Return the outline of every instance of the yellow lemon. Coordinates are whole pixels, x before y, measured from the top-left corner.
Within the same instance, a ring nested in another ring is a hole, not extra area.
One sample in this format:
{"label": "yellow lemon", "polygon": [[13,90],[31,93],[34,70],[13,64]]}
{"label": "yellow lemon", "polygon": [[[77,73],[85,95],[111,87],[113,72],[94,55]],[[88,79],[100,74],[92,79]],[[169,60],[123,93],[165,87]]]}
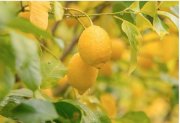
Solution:
{"label": "yellow lemon", "polygon": [[76,53],[71,59],[68,66],[68,73],[67,75],[69,84],[78,90],[79,94],[82,94],[94,84],[96,80],[98,73],[98,69],[95,68],[87,64],[83,61],[78,53]]}
{"label": "yellow lemon", "polygon": [[102,95],[101,94],[100,101],[102,106],[109,116],[112,118],[116,117],[117,111],[116,101],[115,98],[110,94],[106,93]]}
{"label": "yellow lemon", "polygon": [[108,76],[108,77],[112,75],[112,64],[109,60],[109,62],[106,62],[99,70],[99,74],[104,76]]}
{"label": "yellow lemon", "polygon": [[120,59],[125,48],[125,46],[124,42],[120,39],[112,39],[112,57],[111,55],[112,60],[116,60]]}
{"label": "yellow lemon", "polygon": [[112,51],[112,45],[108,35],[106,31],[100,27],[98,26],[93,25],[85,29],[82,33],[79,39],[78,45],[78,49],[81,57],[87,64],[94,66],[98,68],[100,68],[102,64],[103,64],[109,60],[110,60]]}
{"label": "yellow lemon", "polygon": [[137,64],[142,68],[147,69],[152,67],[153,66],[153,62],[151,57],[147,57],[139,56],[137,59]]}

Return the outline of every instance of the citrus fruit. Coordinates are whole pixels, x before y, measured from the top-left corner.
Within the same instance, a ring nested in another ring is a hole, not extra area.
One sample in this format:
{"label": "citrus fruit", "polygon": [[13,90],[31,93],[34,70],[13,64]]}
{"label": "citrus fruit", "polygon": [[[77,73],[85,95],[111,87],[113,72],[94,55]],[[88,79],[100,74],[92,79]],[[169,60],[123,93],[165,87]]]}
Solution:
{"label": "citrus fruit", "polygon": [[107,113],[111,118],[114,118],[116,116],[117,112],[116,100],[115,99],[111,94],[106,93],[102,95],[101,94],[100,101],[102,106]]}
{"label": "citrus fruit", "polygon": [[83,61],[78,53],[76,53],[71,59],[68,66],[68,73],[67,75],[69,84],[78,90],[79,94],[82,94],[94,84],[96,80],[98,73],[98,69],[95,68],[87,64]]}
{"label": "citrus fruit", "polygon": [[104,76],[108,76],[108,77],[112,75],[112,64],[109,60],[109,62],[106,62],[99,70],[99,74]]}
{"label": "citrus fruit", "polygon": [[23,18],[29,20],[30,14],[30,12],[20,12],[18,15],[18,16]]}
{"label": "citrus fruit", "polygon": [[112,39],[112,57],[111,55],[112,60],[116,60],[120,59],[125,48],[125,46],[124,42],[120,39]]}
{"label": "citrus fruit", "polygon": [[94,66],[98,68],[100,68],[102,64],[103,64],[107,61],[110,60],[112,51],[112,47],[111,42],[107,33],[105,30],[98,26],[93,25],[85,29],[82,33],[79,39],[78,45],[78,49],[81,57],[87,64]]}

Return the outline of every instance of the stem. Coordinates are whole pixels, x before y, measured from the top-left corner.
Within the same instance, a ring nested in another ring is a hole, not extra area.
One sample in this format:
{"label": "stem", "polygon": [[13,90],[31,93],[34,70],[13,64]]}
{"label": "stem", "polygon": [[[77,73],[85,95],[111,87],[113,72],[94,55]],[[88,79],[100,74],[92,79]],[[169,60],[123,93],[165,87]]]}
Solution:
{"label": "stem", "polygon": [[[86,15],[90,16],[95,16],[108,15],[117,15],[127,13],[132,13],[134,12],[123,11],[119,11],[121,12],[108,13],[101,13],[89,14]],[[81,17],[85,17],[85,15],[77,14],[76,14],[71,17],[76,17],[80,18]],[[63,14],[66,16],[72,16],[69,14]]]}
{"label": "stem", "polygon": [[117,16],[112,16],[115,18],[119,20],[123,21],[125,20]]}
{"label": "stem", "polygon": [[[75,17],[78,21],[84,28],[85,29],[86,28],[79,18],[77,17]],[[70,11],[69,13],[73,16],[74,16]]]}
{"label": "stem", "polygon": [[66,11],[71,10],[79,12],[85,15],[89,20],[91,24],[92,26],[93,24],[93,23],[89,16],[84,12],[77,9],[71,8],[64,8]]}

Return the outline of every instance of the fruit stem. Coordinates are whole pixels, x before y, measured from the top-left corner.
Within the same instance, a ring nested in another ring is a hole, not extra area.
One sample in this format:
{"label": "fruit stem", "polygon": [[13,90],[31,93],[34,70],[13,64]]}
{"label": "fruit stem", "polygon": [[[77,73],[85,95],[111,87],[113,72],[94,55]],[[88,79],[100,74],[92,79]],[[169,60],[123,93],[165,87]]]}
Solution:
{"label": "fruit stem", "polygon": [[88,15],[84,12],[77,9],[71,8],[65,8],[64,7],[65,11],[69,11],[70,10],[79,12],[85,15],[89,20],[91,24],[92,26],[93,24],[93,23],[90,17],[88,16],[90,15]]}

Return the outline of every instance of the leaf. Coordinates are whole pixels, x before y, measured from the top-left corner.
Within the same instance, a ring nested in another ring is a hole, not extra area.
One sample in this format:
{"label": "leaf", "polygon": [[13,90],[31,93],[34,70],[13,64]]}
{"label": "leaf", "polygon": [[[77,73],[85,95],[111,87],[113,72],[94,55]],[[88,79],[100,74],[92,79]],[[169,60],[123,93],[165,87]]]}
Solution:
{"label": "leaf", "polygon": [[123,21],[122,26],[122,30],[124,31],[128,38],[130,44],[131,50],[131,65],[129,69],[129,73],[133,72],[136,67],[137,60],[138,44],[138,39],[140,35],[140,33],[136,27],[136,26],[131,23],[127,21]]}
{"label": "leaf", "polygon": [[151,2],[144,3],[146,4],[142,7],[141,12],[152,17],[154,17],[155,13],[156,15],[157,7],[157,2],[153,1],[149,1]]}
{"label": "leaf", "polygon": [[14,74],[11,69],[0,62],[0,101],[8,94],[13,87],[15,79]]}
{"label": "leaf", "polygon": [[37,48],[36,43],[31,40],[21,35],[14,32],[12,32],[11,35],[12,40],[12,44],[16,58],[16,69],[18,74],[20,78],[25,84],[28,88],[34,91],[39,88],[39,87],[41,83],[41,78],[40,63]]}
{"label": "leaf", "polygon": [[140,13],[136,15],[136,23],[137,27],[141,30],[144,30],[149,28],[153,28],[152,24],[151,23],[147,18],[143,16],[144,15]]}
{"label": "leaf", "polygon": [[135,12],[139,12],[140,11],[139,2],[140,1],[135,1],[137,2],[133,2],[130,6],[129,9],[133,10]]}
{"label": "leaf", "polygon": [[[118,12],[124,10],[130,6],[133,2],[131,1],[127,1],[129,2],[125,1],[127,2],[120,1],[122,2],[115,2],[113,5],[113,9],[112,7],[113,11],[114,12]],[[128,22],[134,23],[134,19],[132,15],[129,13],[125,13],[121,15],[116,15],[124,19],[125,20],[130,21]],[[120,26],[122,23],[123,22],[117,21],[117,22]]]}
{"label": "leaf", "polygon": [[33,1],[30,1],[30,21],[35,25],[40,28],[44,30],[46,30],[46,29],[48,25],[48,12],[50,8],[50,2]]}
{"label": "leaf", "polygon": [[11,19],[15,17],[16,14],[20,8],[21,7],[17,5],[19,5],[18,2],[13,1],[12,3],[12,1],[10,2],[0,1],[0,18],[1,16],[0,20],[0,24],[2,27],[3,24],[8,23]]}
{"label": "leaf", "polygon": [[160,18],[156,15],[155,17],[154,15],[153,25],[154,29],[158,34],[161,38],[168,33],[167,30],[168,29],[167,24],[166,26],[164,22],[160,20]]}
{"label": "leaf", "polygon": [[176,16],[179,17],[179,6],[177,5],[178,6],[174,6],[170,8],[171,12]]}
{"label": "leaf", "polygon": [[58,115],[53,105],[49,102],[43,100],[37,99],[32,99],[24,101],[12,110],[12,117],[13,115],[14,119],[17,119],[25,123],[39,123],[52,120],[58,117]]}
{"label": "leaf", "polygon": [[35,26],[27,20],[22,18],[17,17],[17,18],[11,20],[8,24],[8,26],[12,28],[21,30],[22,31],[27,33],[31,33],[35,35],[36,36],[46,39],[50,39],[53,40],[52,34],[51,36],[48,32],[42,30]]}
{"label": "leaf", "polygon": [[177,17],[168,12],[162,11],[158,11],[158,14],[169,18],[176,26],[178,30],[179,28],[178,29],[179,26],[179,21]]}
{"label": "leaf", "polygon": [[[83,122],[90,123],[110,123],[110,119],[104,114],[100,112],[90,110],[90,109],[83,104],[80,103],[76,101],[70,100],[62,100],[62,101],[55,103],[55,105],[56,109],[59,114],[60,115],[66,118],[66,119],[70,119],[71,123],[72,121],[76,123],[76,122],[80,123],[78,122],[85,123]],[[76,120],[72,120],[75,118],[73,116],[76,111]]]}
{"label": "leaf", "polygon": [[120,118],[119,122],[120,120],[120,123],[150,123],[150,119],[148,118],[144,112],[139,112],[141,111],[137,112],[129,112],[126,114],[121,118]]}
{"label": "leaf", "polygon": [[54,60],[42,60],[43,62],[41,63],[42,77],[43,75],[42,84],[41,88],[42,87],[51,87],[57,84],[58,81],[62,76],[65,72],[66,71],[65,67],[60,61]]}
{"label": "leaf", "polygon": [[167,8],[171,8],[170,7],[178,5],[180,3],[177,1],[161,1],[160,6],[159,4],[159,9]]}
{"label": "leaf", "polygon": [[60,5],[62,4],[57,1],[55,1],[54,4],[54,16],[56,21],[58,21],[62,20],[64,14],[64,10],[62,5]]}
{"label": "leaf", "polygon": [[5,36],[0,36],[0,62],[1,62],[5,65],[12,69],[14,72],[15,66],[15,57],[12,46],[11,47],[11,43],[9,35]]}

